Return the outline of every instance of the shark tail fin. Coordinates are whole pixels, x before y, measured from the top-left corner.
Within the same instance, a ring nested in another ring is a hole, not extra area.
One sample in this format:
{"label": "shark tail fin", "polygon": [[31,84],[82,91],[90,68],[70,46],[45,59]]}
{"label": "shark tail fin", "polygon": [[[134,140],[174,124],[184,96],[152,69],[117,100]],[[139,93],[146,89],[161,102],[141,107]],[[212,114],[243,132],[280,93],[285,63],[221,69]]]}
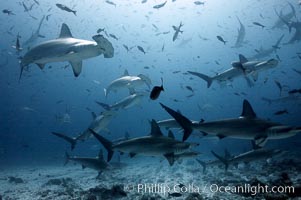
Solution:
{"label": "shark tail fin", "polygon": [[77,15],[76,16],[77,11],[72,11],[72,12],[76,17]]}
{"label": "shark tail fin", "polygon": [[179,124],[184,130],[183,141],[187,140],[188,138],[191,134],[193,129],[192,128],[192,122],[187,118],[180,113],[175,111],[161,103],[160,104]]}
{"label": "shark tail fin", "polygon": [[208,89],[211,85],[213,81],[213,78],[201,73],[189,71],[187,72],[198,77],[206,81],[207,83],[207,87]]}
{"label": "shark tail fin", "polygon": [[111,159],[113,155],[114,151],[112,150],[112,146],[113,146],[112,142],[100,135],[96,133],[93,129],[89,129],[94,136],[106,149],[108,153],[108,156],[107,161],[109,162]]}
{"label": "shark tail fin", "polygon": [[63,134],[62,133],[52,132],[52,134],[63,139],[71,144],[71,149],[72,151],[75,147],[77,140],[73,138]]}
{"label": "shark tail fin", "polygon": [[65,151],[65,159],[64,166],[69,162],[70,156],[67,151],[66,153]]}
{"label": "shark tail fin", "polygon": [[224,158],[221,156],[217,154],[213,151],[210,152],[225,165],[225,171],[227,171],[229,164],[229,160],[228,160],[225,158]]}
{"label": "shark tail fin", "polygon": [[198,159],[195,160],[203,167],[203,173],[205,173],[206,169],[206,163],[205,162]]}
{"label": "shark tail fin", "polygon": [[95,101],[95,103],[102,107],[106,110],[110,110],[111,109],[110,105],[97,101]]}

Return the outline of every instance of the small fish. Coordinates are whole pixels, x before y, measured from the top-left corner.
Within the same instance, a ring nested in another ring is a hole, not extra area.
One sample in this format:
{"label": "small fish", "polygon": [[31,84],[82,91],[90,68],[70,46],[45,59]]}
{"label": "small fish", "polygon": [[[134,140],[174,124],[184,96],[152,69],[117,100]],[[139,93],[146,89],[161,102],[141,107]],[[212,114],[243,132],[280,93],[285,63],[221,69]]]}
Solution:
{"label": "small fish", "polygon": [[116,7],[116,4],[113,2],[108,0],[104,1],[108,4],[112,5]]}
{"label": "small fish", "polygon": [[291,90],[287,93],[291,94],[300,93],[301,95],[301,89],[294,89],[292,90]]}
{"label": "small fish", "polygon": [[55,103],[58,104],[59,104],[65,101],[63,100],[59,100]]}
{"label": "small fish", "polygon": [[145,65],[144,69],[150,69],[150,67],[146,66]]}
{"label": "small fish", "polygon": [[129,51],[129,47],[127,45],[123,44],[123,46],[127,51],[128,53]]}
{"label": "small fish", "polygon": [[168,197],[181,197],[182,195],[182,194],[178,192],[173,192],[175,193],[168,193]]}
{"label": "small fish", "polygon": [[226,41],[220,36],[216,36],[218,40],[224,43],[224,45],[225,45],[227,41]]}
{"label": "small fish", "polygon": [[190,95],[185,96],[188,98],[195,96],[194,95],[194,94],[190,94]]}
{"label": "small fish", "polygon": [[153,27],[157,30],[158,30],[158,27],[154,24],[152,24]]}
{"label": "small fish", "polygon": [[158,98],[162,90],[163,91],[164,91],[163,84],[163,78],[161,78],[161,83],[162,81],[161,86],[157,86],[153,87],[153,88],[150,94],[150,99],[155,100]]}
{"label": "small fish", "polygon": [[56,6],[62,10],[69,12],[72,12],[76,17],[76,13],[77,11],[71,9],[65,5],[61,4],[56,4]]}
{"label": "small fish", "polygon": [[171,72],[174,74],[176,74],[180,72],[182,71],[178,70],[176,71]]}
{"label": "small fish", "polygon": [[174,26],[172,26],[175,32],[173,36],[173,40],[174,42],[177,38],[179,33],[181,33],[182,35],[183,31],[182,32],[181,28],[183,25],[181,21],[180,24],[178,27]]}
{"label": "small fish", "polygon": [[301,75],[301,71],[294,68],[293,69],[294,71],[300,75]]}
{"label": "small fish", "polygon": [[280,82],[276,80],[274,80],[275,83],[279,89],[280,93],[280,97],[281,96],[282,90],[282,86]]}
{"label": "small fish", "polygon": [[109,36],[116,40],[118,40],[118,38],[113,34],[109,34]]}
{"label": "small fish", "polygon": [[194,92],[191,86],[186,86],[186,89],[192,92]]}
{"label": "small fish", "polygon": [[147,0],[142,0],[141,3],[143,4],[147,2]]}
{"label": "small fish", "polygon": [[196,5],[204,5],[205,3],[206,2],[196,1],[193,3]]}
{"label": "small fish", "polygon": [[144,53],[145,54],[146,53],[143,48],[144,47],[138,46],[137,45],[138,50]]}
{"label": "small fish", "polygon": [[52,15],[50,14],[49,13],[46,17],[47,22],[48,21],[50,16]]}
{"label": "small fish", "polygon": [[25,111],[36,112],[36,110],[32,108],[25,106],[21,109]]}
{"label": "small fish", "polygon": [[217,65],[221,65],[220,64],[216,59],[215,62]]}
{"label": "small fish", "polygon": [[4,14],[11,15],[15,15],[12,11],[7,9],[3,9],[2,11]]}
{"label": "small fish", "polygon": [[97,31],[98,35],[100,32],[104,32],[105,30],[105,28],[99,28]]}
{"label": "small fish", "polygon": [[157,5],[153,6],[154,9],[159,9],[163,7],[164,7],[167,2],[166,0],[165,2]]}
{"label": "small fish", "polygon": [[284,110],[280,110],[275,112],[274,115],[279,115],[288,114],[288,112],[285,108]]}
{"label": "small fish", "polygon": [[261,27],[264,28],[265,26],[258,22],[253,22],[253,24]]}

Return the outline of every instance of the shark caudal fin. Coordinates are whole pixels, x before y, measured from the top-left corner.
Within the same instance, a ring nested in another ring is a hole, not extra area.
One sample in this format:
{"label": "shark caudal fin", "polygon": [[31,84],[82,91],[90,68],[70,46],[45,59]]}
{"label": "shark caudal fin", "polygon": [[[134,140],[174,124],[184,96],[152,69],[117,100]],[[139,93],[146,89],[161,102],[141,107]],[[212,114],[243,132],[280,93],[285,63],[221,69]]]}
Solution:
{"label": "shark caudal fin", "polygon": [[65,153],[65,159],[64,166],[69,162],[70,156],[66,151]]}
{"label": "shark caudal fin", "polygon": [[207,172],[206,171],[206,163],[205,162],[198,159],[195,160],[203,167],[203,173]]}
{"label": "shark caudal fin", "polygon": [[227,171],[229,164],[229,160],[227,158],[223,158],[223,157],[217,154],[213,151],[210,152],[225,165],[225,171]]}
{"label": "shark caudal fin", "polygon": [[111,109],[110,105],[97,101],[95,101],[95,103],[102,107],[106,110],[110,110]]}
{"label": "shark caudal fin", "polygon": [[213,78],[208,76],[204,74],[202,74],[197,72],[187,71],[189,73],[202,79],[206,81],[207,83],[207,87],[208,89],[211,85],[213,81]]}
{"label": "shark caudal fin", "polygon": [[94,136],[106,149],[108,153],[107,161],[109,162],[111,159],[113,155],[114,151],[112,149],[112,144],[113,146],[112,142],[100,135],[96,133],[93,129],[89,129]]}
{"label": "shark caudal fin", "polygon": [[52,134],[63,139],[71,144],[71,149],[72,151],[75,147],[77,141],[76,139],[63,134],[62,133],[52,132]]}
{"label": "shark caudal fin", "polygon": [[159,104],[171,115],[184,130],[183,141],[187,140],[190,135],[191,135],[192,131],[192,122],[187,118],[180,113],[175,111],[161,103]]}

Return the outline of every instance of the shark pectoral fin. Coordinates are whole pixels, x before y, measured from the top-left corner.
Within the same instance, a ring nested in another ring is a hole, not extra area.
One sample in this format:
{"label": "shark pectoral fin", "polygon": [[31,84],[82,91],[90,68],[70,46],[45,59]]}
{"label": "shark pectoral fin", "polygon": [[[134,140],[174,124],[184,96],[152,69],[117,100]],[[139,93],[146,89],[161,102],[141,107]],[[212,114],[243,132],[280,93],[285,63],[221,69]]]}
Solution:
{"label": "shark pectoral fin", "polygon": [[36,63],[41,70],[44,69],[45,65],[46,64],[42,64]]}
{"label": "shark pectoral fin", "polygon": [[245,76],[245,80],[246,80],[249,87],[253,87],[254,85],[254,84],[250,79],[249,77]]}
{"label": "shark pectoral fin", "polygon": [[174,153],[167,153],[169,154],[165,154],[164,156],[168,161],[170,166],[172,166],[173,165],[175,160]]}
{"label": "shark pectoral fin", "polygon": [[132,157],[136,156],[136,153],[129,153],[130,158],[134,158]]}
{"label": "shark pectoral fin", "polygon": [[78,77],[82,70],[82,61],[69,61],[72,67],[73,71],[75,77]]}
{"label": "shark pectoral fin", "polygon": [[206,132],[202,131],[199,132],[201,132],[203,136],[205,136],[210,135]]}
{"label": "shark pectoral fin", "polygon": [[258,149],[258,147],[262,147],[266,144],[267,140],[267,136],[258,136],[260,137],[255,137],[254,140],[255,142],[254,147],[255,145]]}
{"label": "shark pectoral fin", "polygon": [[217,134],[217,137],[220,139],[222,139],[226,137],[226,136],[221,134]]}

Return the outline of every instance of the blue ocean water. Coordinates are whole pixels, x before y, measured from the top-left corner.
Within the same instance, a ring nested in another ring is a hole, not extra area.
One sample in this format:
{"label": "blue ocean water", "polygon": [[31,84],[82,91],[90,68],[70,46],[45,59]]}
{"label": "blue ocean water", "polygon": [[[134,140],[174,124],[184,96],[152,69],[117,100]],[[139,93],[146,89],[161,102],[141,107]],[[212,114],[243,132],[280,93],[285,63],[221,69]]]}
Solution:
{"label": "blue ocean water", "polygon": [[[0,79],[0,162],[2,166],[13,166],[44,163],[63,163],[64,153],[70,149],[69,144],[52,135],[53,131],[75,136],[87,129],[93,119],[90,112],[98,114],[105,110],[94,102],[96,101],[112,104],[127,96],[129,91],[124,88],[105,97],[104,90],[112,81],[122,76],[126,70],[132,75],[144,74],[150,78],[153,86],[160,85],[163,77],[164,90],[156,101],[152,101],[147,95],[138,106],[120,110],[107,127],[110,133],[104,132],[99,133],[112,140],[123,137],[126,131],[133,137],[148,135],[150,131],[150,119],[161,120],[171,118],[165,110],[160,106],[159,101],[178,111],[190,119],[208,121],[240,117],[243,99],[248,99],[259,118],[291,126],[300,126],[301,122],[300,114],[301,110],[300,94],[294,94],[295,98],[285,99],[293,89],[300,89],[300,41],[290,44],[285,44],[294,36],[295,28],[290,33],[287,26],[283,25],[279,28],[272,28],[278,18],[275,11],[285,13],[291,12],[290,2],[297,14],[289,20],[294,21],[300,20],[300,8],[296,1],[281,1],[267,0],[247,1],[233,0],[227,1],[211,0],[205,1],[204,5],[196,5],[195,1],[169,0],[163,8],[156,9],[152,7],[165,1],[149,0],[144,3],[134,0],[114,0],[115,6],[103,0],[93,0],[71,1],[63,0],[57,2],[77,11],[76,15],[58,8],[55,1],[40,0],[36,2],[31,0],[22,1],[29,8],[32,4],[32,10],[25,12],[21,1],[1,1],[1,9],[12,11],[11,15],[1,12],[0,17],[1,36]],[[44,37],[39,37],[30,47],[58,37],[62,23],[67,23],[73,36],[80,39],[91,40],[99,28],[104,28],[107,35],[100,31],[113,45],[115,52],[113,58],[105,58],[101,55],[83,61],[82,73],[75,78],[68,62],[49,63],[42,71],[33,63],[24,71],[20,82],[18,81],[20,70],[19,60],[29,49],[22,45],[36,30],[43,16],[48,16],[42,23],[40,33]],[[284,33],[284,38],[273,52],[258,60],[278,59],[278,67],[259,72],[258,80],[250,88],[242,75],[221,85],[215,81],[209,89],[203,80],[186,72],[193,71],[212,76],[232,67],[230,62],[237,61],[239,53],[250,59],[262,48],[271,48]],[[191,136],[190,140],[199,142],[200,146],[195,149],[203,153],[203,158],[212,158],[211,150],[221,152],[226,148],[235,154],[251,149],[250,141],[228,138],[212,140]],[[296,152],[300,150],[300,135],[284,139],[268,141],[266,146]],[[72,154],[86,156],[96,156],[102,146],[92,138],[84,142],[79,142]],[[237,16],[245,27],[246,33],[242,47],[234,48],[240,25]],[[16,38],[19,33],[22,50],[18,54],[12,46],[16,44]],[[172,26],[178,27],[182,22],[183,25],[177,39],[172,40],[175,31]],[[174,130],[177,139],[181,139],[183,133],[179,130]],[[142,85],[139,89],[150,93],[151,88]],[[273,113],[286,109],[288,113],[277,115]],[[71,120],[63,122],[60,118],[63,114]],[[280,82],[282,89],[281,95],[275,81]],[[223,44],[216,36],[221,36],[227,43]],[[146,53],[142,53],[136,46],[142,46]],[[264,28],[257,26],[253,22],[264,24]],[[261,98],[276,100],[269,103]],[[133,48],[128,52],[123,45]],[[118,39],[113,38],[108,34],[114,34]],[[162,129],[163,134],[167,134],[166,130]],[[191,87],[193,92],[186,87]]]}

